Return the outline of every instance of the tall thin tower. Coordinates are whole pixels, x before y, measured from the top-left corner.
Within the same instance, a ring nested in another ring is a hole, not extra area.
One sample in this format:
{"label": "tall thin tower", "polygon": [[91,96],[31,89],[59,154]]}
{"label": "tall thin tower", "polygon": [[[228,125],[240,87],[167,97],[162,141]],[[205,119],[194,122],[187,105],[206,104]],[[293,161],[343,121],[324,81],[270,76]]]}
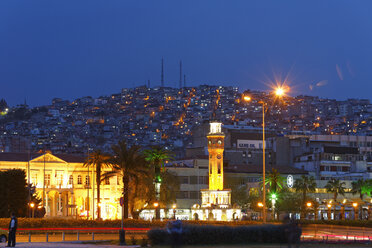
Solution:
{"label": "tall thin tower", "polygon": [[182,60],[180,60],[180,72],[179,85],[180,90],[182,87]]}
{"label": "tall thin tower", "polygon": [[161,64],[161,87],[164,87],[164,61],[162,57]]}

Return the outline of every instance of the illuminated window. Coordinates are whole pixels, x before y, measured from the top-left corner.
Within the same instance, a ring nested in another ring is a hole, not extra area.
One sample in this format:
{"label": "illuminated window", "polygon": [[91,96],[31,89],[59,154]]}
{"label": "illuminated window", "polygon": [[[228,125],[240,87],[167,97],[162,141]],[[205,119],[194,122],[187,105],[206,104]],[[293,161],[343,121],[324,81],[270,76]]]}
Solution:
{"label": "illuminated window", "polygon": [[57,185],[62,185],[63,183],[63,174],[62,173],[58,173],[57,176]]}
{"label": "illuminated window", "polygon": [[50,184],[50,174],[45,174],[45,182],[44,180],[45,186],[49,186]]}
{"label": "illuminated window", "polygon": [[110,178],[105,178],[105,185],[110,185]]}
{"label": "illuminated window", "polygon": [[77,181],[78,182],[76,183],[81,185],[82,183],[82,176],[80,175],[78,175]]}
{"label": "illuminated window", "polygon": [[33,174],[31,179],[31,183],[34,185],[37,185],[37,174]]}
{"label": "illuminated window", "polygon": [[73,183],[73,175],[70,175],[69,178],[69,185],[72,185]]}
{"label": "illuminated window", "polygon": [[88,175],[86,175],[85,180],[85,185],[90,186],[90,176]]}

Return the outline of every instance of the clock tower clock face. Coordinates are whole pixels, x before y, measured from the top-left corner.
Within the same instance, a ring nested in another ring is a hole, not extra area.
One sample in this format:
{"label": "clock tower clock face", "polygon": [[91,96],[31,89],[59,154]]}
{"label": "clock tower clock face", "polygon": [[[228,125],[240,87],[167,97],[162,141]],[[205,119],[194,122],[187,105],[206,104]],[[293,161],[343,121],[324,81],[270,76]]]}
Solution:
{"label": "clock tower clock face", "polygon": [[218,140],[218,144],[221,145],[222,143],[222,141],[220,140]]}

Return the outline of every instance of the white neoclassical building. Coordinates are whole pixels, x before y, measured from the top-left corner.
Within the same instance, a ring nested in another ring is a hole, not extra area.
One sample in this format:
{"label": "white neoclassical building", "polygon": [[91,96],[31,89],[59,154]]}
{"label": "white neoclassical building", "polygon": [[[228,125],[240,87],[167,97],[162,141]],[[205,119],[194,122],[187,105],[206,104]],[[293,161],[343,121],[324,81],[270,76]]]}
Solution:
{"label": "white neoclassical building", "polygon": [[[42,201],[41,206],[44,206],[46,210],[46,217],[69,217],[94,218],[97,216],[96,181],[93,165],[88,168],[83,166],[85,157],[64,154],[38,153],[0,153],[0,170],[17,169],[23,169],[26,173],[26,180],[36,186],[36,192]],[[121,212],[120,201],[122,185],[116,176],[101,182],[101,217],[104,219],[117,219],[121,217]]]}

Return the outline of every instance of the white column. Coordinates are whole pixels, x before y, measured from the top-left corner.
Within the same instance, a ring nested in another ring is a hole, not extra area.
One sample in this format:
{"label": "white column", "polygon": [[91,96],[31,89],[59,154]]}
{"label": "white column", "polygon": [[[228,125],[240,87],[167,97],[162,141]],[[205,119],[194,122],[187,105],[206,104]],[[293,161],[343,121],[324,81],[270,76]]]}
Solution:
{"label": "white column", "polygon": [[61,208],[61,192],[59,192],[58,199],[58,215],[62,215]]}
{"label": "white column", "polygon": [[47,191],[45,195],[45,199],[46,203],[45,201],[45,206],[46,210],[45,208],[46,214],[47,217],[48,215],[49,217],[50,213],[48,210],[49,207],[48,202],[48,193]]}
{"label": "white column", "polygon": [[[73,197],[74,193],[72,192],[71,191],[70,204],[70,205],[74,205],[74,195]],[[74,209],[72,208],[70,208],[71,212],[71,216],[75,215],[74,214]]]}

